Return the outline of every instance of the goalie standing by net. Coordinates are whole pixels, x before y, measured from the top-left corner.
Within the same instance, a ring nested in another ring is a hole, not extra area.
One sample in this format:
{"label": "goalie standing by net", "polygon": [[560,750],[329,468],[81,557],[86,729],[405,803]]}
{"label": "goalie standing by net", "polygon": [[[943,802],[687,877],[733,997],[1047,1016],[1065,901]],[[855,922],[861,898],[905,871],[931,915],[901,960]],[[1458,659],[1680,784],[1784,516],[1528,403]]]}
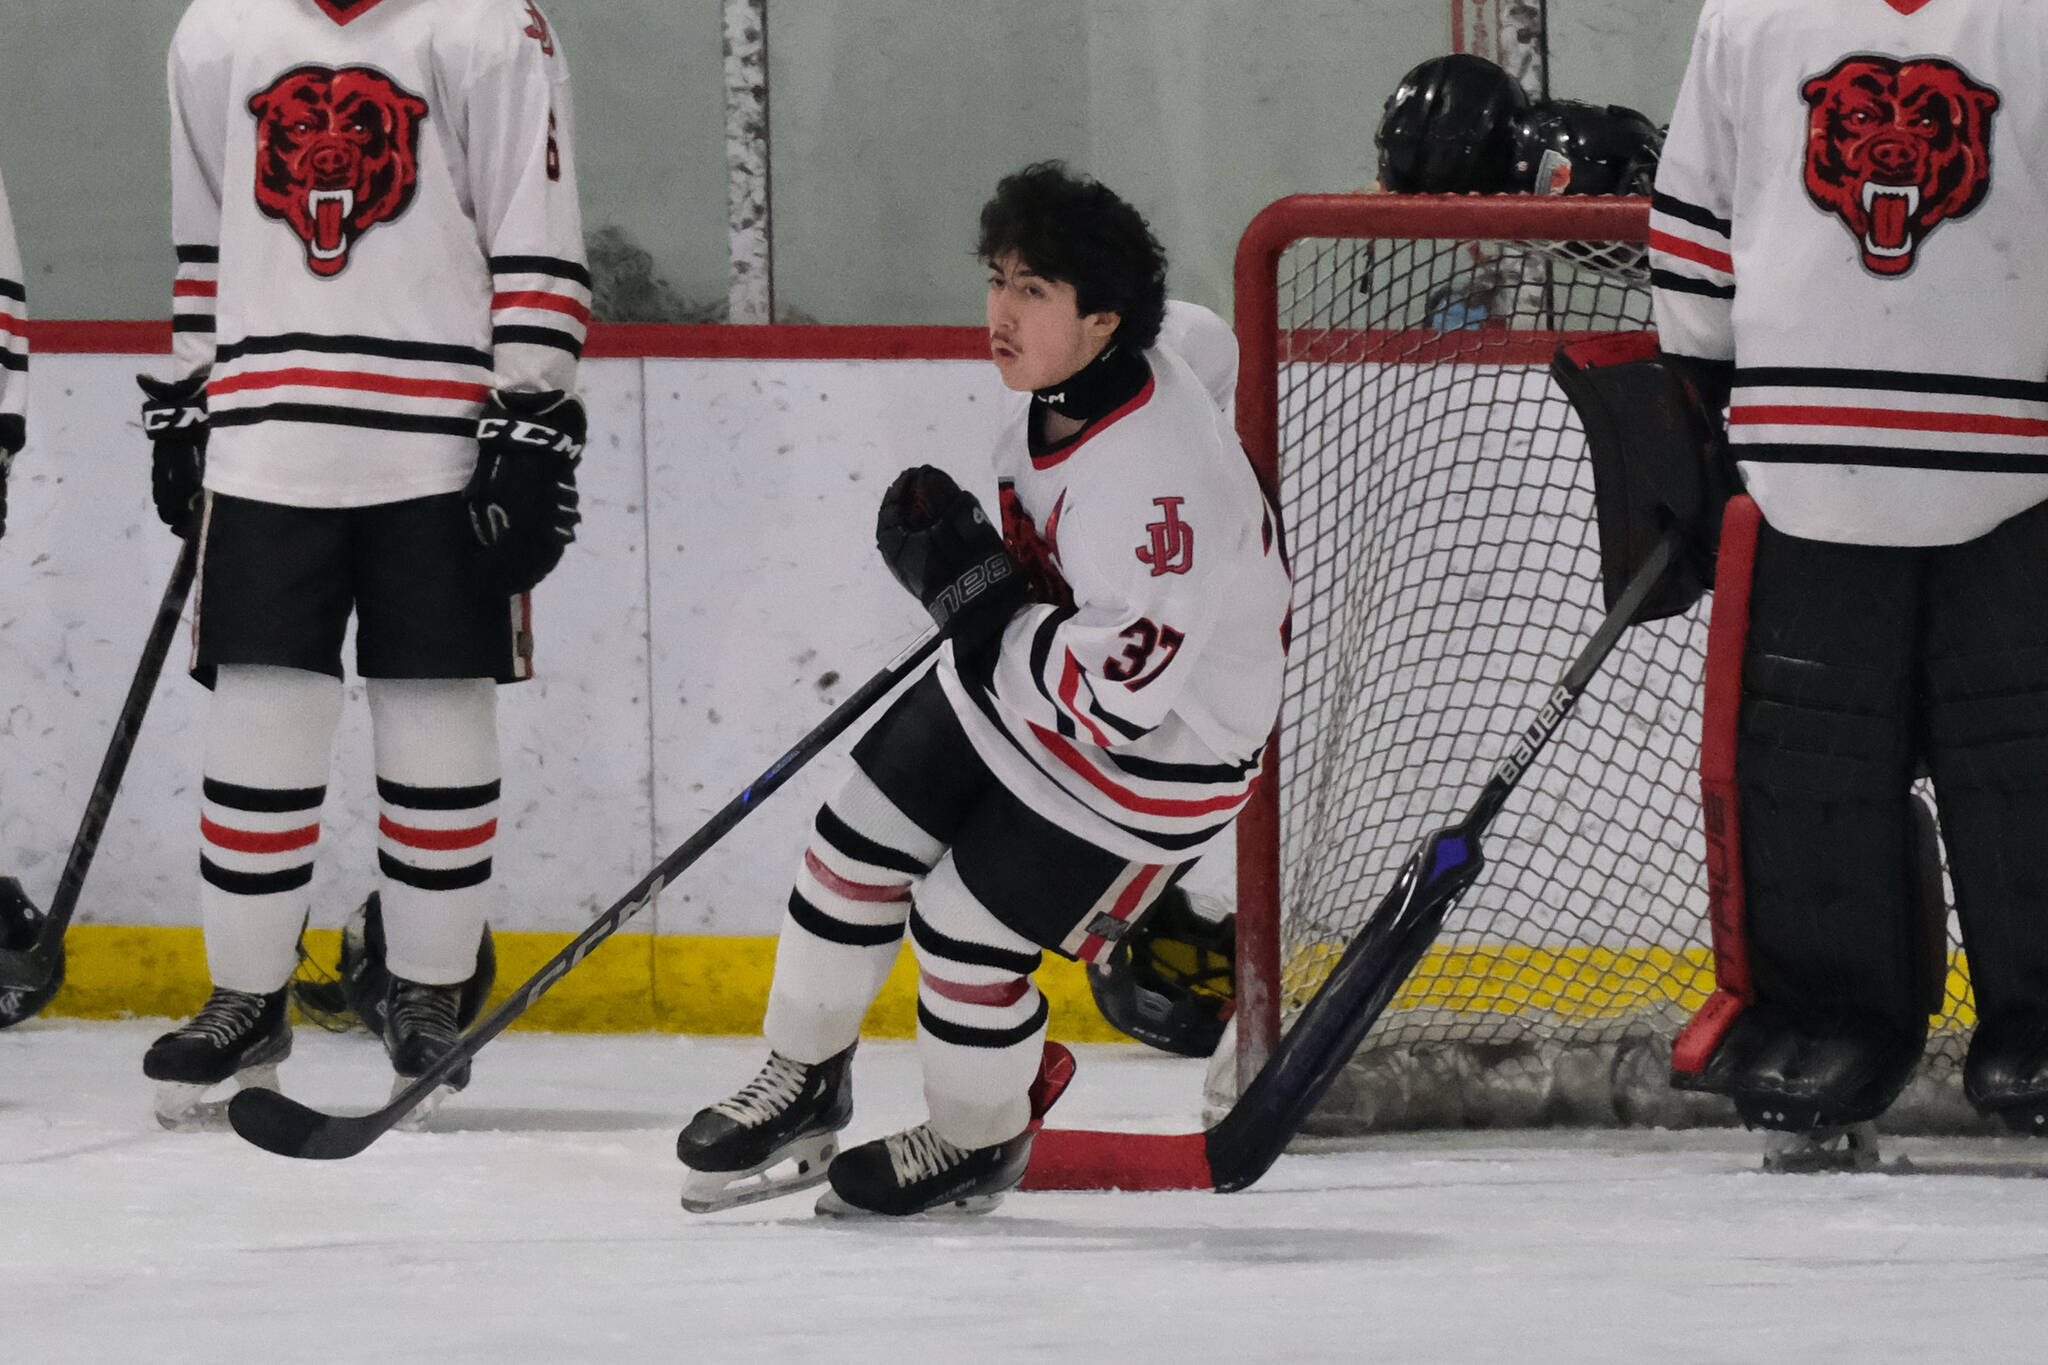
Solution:
{"label": "goalie standing by net", "polygon": [[1703,755],[1718,990],[1676,1045],[1678,1083],[1732,1096],[1746,1122],[1853,1151],[1913,1072],[1942,992],[1940,881],[1910,788],[1922,769],[1934,782],[1978,1016],[1964,1071],[1965,1094],[1979,1110],[2034,1132],[2048,1124],[2048,536],[2048,33],[2033,0],[1707,0],[1657,176],[1650,239],[1662,346],[1733,383],[1727,433],[1748,493],[1729,506],[1718,560]]}
{"label": "goalie standing by net", "polygon": [[[884,495],[876,540],[893,573],[953,634],[945,653],[856,746],[852,775],[820,811],[784,919],[764,1030],[772,1055],[754,1082],[693,1118],[678,1139],[687,1208],[711,1210],[803,1187],[830,1178],[821,1213],[905,1215],[941,1207],[983,1211],[1024,1174],[1048,1007],[1031,978],[1045,949],[1092,962],[1119,940],[1195,857],[1228,827],[1247,797],[1278,708],[1289,585],[1277,524],[1222,412],[1234,380],[1234,339],[1213,313],[1165,301],[1165,256],[1138,212],[1104,187],[1048,162],[1006,177],[982,212],[978,255],[989,267],[987,314],[992,357],[1006,387],[1028,396],[1006,422],[994,455],[1003,523],[1000,535],[973,497],[931,466],[906,470]],[[852,1110],[849,1068],[861,1022],[896,958],[906,925],[920,964],[918,1047],[931,1117],[925,1124],[831,1157]],[[798,1165],[786,1180],[765,1174],[784,1160]]]}

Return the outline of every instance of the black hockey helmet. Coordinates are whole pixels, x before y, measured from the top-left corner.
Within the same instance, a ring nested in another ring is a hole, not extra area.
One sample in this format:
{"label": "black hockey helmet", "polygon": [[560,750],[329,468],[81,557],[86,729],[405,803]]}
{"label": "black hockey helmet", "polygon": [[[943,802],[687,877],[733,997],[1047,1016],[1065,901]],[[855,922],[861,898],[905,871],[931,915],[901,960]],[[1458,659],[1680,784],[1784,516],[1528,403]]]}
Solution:
{"label": "black hockey helmet", "polygon": [[1427,60],[1408,72],[1386,102],[1376,136],[1380,182],[1385,189],[1399,193],[1500,193],[1510,190],[1510,167],[1513,151],[1513,118],[1527,109],[1529,100],[1519,83],[1500,65],[1470,54],[1454,54]]}
{"label": "black hockey helmet", "polygon": [[1512,189],[1536,194],[1607,195],[1649,195],[1664,141],[1664,132],[1641,112],[1621,106],[1600,106],[1574,100],[1539,101],[1512,119]]}
{"label": "black hockey helmet", "polygon": [[[37,941],[45,922],[43,914],[27,896],[15,878],[0,876],[0,946],[17,951],[28,949]],[[65,961],[60,943],[50,975],[42,985],[32,988],[0,987],[0,1028],[6,1028],[35,1016],[53,999],[63,984]]]}
{"label": "black hockey helmet", "polygon": [[[384,1009],[391,985],[379,892],[373,891],[349,916],[343,927],[337,981],[293,981],[294,996],[303,1012],[324,1027],[344,1032],[356,1020],[381,1037],[384,1030]],[[495,979],[496,959],[493,935],[486,924],[479,943],[475,972],[463,985],[458,1002],[457,1027],[466,1028],[480,1015]]]}
{"label": "black hockey helmet", "polygon": [[1206,1057],[1214,1053],[1234,1007],[1235,949],[1234,915],[1215,920],[1196,912],[1186,892],[1175,886],[1164,892],[1143,918],[1087,973],[1092,995],[1107,1022],[1136,1040],[1179,1056]]}

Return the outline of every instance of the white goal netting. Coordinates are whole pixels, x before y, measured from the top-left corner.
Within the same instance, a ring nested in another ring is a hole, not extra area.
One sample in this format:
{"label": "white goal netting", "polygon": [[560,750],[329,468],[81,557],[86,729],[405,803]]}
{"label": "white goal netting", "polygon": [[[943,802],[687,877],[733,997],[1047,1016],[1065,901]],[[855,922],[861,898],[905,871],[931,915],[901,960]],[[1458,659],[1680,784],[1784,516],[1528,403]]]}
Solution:
{"label": "white goal netting", "polygon": [[[1590,474],[1582,434],[1546,367],[1558,344],[1591,333],[1637,331],[1652,325],[1639,244],[1646,214],[1613,200],[1607,240],[1519,237],[1513,202],[1454,200],[1425,217],[1360,195],[1355,230],[1322,208],[1310,233],[1278,249],[1266,287],[1271,289],[1272,429],[1277,437],[1278,481],[1297,581],[1280,746],[1277,1000],[1281,1028],[1300,1010],[1426,833],[1461,818],[1506,746],[1519,734],[1603,616]],[[1671,1091],[1667,1083],[1671,1039],[1713,988],[1696,771],[1708,608],[1631,629],[1483,840],[1487,867],[1321,1110],[1312,1131],[1570,1122],[1675,1125],[1733,1120],[1723,1101]],[[1967,1123],[1956,1074],[1968,988],[1957,966],[1923,1075],[1891,1115],[1894,1126],[1952,1128]],[[1256,325],[1244,297],[1247,256],[1240,255],[1239,328]],[[1399,236],[1373,221],[1388,208],[1409,212]]]}

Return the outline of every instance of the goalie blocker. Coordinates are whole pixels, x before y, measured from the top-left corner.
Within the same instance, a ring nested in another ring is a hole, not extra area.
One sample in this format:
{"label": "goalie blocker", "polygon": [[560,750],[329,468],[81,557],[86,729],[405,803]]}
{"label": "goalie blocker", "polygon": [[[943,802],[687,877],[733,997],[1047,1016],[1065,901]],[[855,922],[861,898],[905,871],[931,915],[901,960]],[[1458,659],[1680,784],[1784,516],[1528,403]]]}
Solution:
{"label": "goalie blocker", "polygon": [[1660,353],[1654,333],[1639,332],[1572,343],[1559,349],[1550,370],[1581,420],[1593,473],[1604,604],[1610,611],[1666,530],[1676,525],[1683,535],[1683,552],[1634,617],[1634,624],[1681,614],[1698,602],[1713,578],[1723,508],[1739,485],[1727,453],[1722,413],[1727,390],[1727,367]]}

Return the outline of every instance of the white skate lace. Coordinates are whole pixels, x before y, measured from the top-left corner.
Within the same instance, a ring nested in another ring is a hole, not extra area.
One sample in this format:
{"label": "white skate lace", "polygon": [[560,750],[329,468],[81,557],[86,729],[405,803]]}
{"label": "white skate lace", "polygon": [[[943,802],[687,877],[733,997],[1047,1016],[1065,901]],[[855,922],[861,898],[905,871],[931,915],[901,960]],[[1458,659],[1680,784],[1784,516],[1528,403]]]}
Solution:
{"label": "white skate lace", "polygon": [[967,1156],[966,1150],[954,1145],[932,1130],[927,1123],[885,1138],[885,1144],[898,1185],[903,1186],[940,1174]]}
{"label": "white skate lace", "polygon": [[431,1043],[444,1044],[452,1042],[460,1032],[457,1025],[458,988],[405,983],[398,988],[391,1007],[391,1026],[394,1037],[419,1036]]}
{"label": "white skate lace", "polygon": [[267,998],[260,994],[240,992],[224,988],[216,988],[198,1014],[174,1032],[181,1036],[201,1038],[224,1050],[253,1028],[263,1012]]}
{"label": "white skate lace", "polygon": [[770,1058],[756,1078],[730,1097],[712,1104],[713,1110],[748,1126],[757,1126],[775,1118],[801,1095],[811,1067],[771,1052]]}

